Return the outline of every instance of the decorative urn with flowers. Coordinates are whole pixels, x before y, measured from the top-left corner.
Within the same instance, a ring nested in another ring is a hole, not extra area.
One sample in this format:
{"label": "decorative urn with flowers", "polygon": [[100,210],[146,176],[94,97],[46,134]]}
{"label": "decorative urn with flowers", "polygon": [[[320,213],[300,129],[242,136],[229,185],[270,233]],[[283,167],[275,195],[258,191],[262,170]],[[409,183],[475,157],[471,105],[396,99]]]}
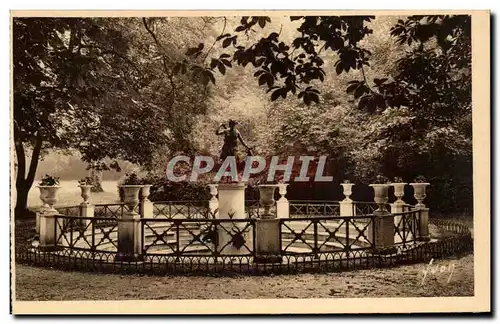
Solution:
{"label": "decorative urn with flowers", "polygon": [[132,174],[127,174],[121,185],[119,185],[119,189],[123,192],[123,200],[128,209],[129,214],[136,214],[135,209],[139,203],[139,192],[143,186],[142,182],[139,178],[136,173],[130,173]]}
{"label": "decorative urn with flowers", "polygon": [[369,186],[373,188],[374,192],[374,200],[378,205],[378,209],[375,211],[387,211],[386,205],[388,201],[388,191],[390,184],[390,182],[388,178],[384,176],[378,175],[375,179],[374,184],[370,184]]}
{"label": "decorative urn with flowers", "polygon": [[403,179],[400,177],[395,177],[392,183],[391,184],[394,188],[394,195],[395,195],[397,199],[395,202],[395,203],[404,204],[404,202],[402,199],[402,198],[404,195],[404,189],[407,183],[403,182]]}
{"label": "decorative urn with flowers", "polygon": [[414,196],[417,201],[416,207],[425,208],[425,206],[423,202],[426,197],[426,187],[430,185],[431,184],[427,182],[425,177],[420,175],[416,177],[413,183],[410,183],[414,190]]}
{"label": "decorative urn with flowers", "polygon": [[47,211],[55,211],[54,205],[57,203],[57,192],[60,188],[59,176],[57,177],[46,174],[40,181],[37,187],[39,188],[40,192],[40,198],[44,204],[42,208]]}
{"label": "decorative urn with flowers", "polygon": [[78,187],[80,187],[81,191],[81,196],[83,199],[83,204],[89,204],[90,192],[93,185],[93,183],[92,178],[88,177],[86,177],[81,179],[77,182],[79,183]]}

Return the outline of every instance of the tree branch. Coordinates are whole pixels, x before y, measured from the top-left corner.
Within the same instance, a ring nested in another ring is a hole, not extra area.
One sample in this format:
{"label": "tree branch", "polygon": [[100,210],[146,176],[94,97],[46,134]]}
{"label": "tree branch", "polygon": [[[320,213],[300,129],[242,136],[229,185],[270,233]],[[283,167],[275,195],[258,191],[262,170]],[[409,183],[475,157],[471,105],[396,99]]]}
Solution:
{"label": "tree branch", "polygon": [[[217,42],[217,37],[216,39],[211,46],[207,52],[203,60],[203,62],[205,62],[210,52],[213,48],[214,46]],[[227,18],[225,17],[223,17],[224,21],[224,24],[221,32],[219,36],[225,35],[224,34],[226,28],[227,22]]]}
{"label": "tree branch", "polygon": [[374,94],[378,95],[382,95],[378,92],[373,90],[368,83],[365,73],[363,65],[362,64],[360,69],[362,73],[363,78],[367,88]]}
{"label": "tree branch", "polygon": [[164,70],[170,82],[171,86],[171,90],[169,96],[171,96],[171,101],[170,105],[173,106],[175,99],[176,87],[173,79],[173,75],[170,71],[167,65],[167,57],[165,53],[165,51],[163,47],[160,43],[154,32],[148,26],[146,18],[144,16],[143,21],[143,23],[146,29],[153,39],[158,48],[161,52]]}

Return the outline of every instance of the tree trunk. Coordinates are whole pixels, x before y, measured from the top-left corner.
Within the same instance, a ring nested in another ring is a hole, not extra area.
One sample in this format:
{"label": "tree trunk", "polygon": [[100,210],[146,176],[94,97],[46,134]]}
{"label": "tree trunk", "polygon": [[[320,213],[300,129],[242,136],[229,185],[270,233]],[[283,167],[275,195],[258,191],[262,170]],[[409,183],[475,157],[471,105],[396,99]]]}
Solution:
{"label": "tree trunk", "polygon": [[14,134],[14,141],[17,159],[18,163],[16,179],[16,192],[17,194],[15,210],[15,217],[21,217],[33,214],[33,212],[29,212],[27,204],[29,191],[31,188],[34,180],[40,153],[42,146],[42,137],[39,133],[37,135],[28,173],[27,177],[25,179],[26,167],[26,159],[24,150],[24,146],[19,136],[20,134],[15,127]]}
{"label": "tree trunk", "polygon": [[28,199],[29,187],[25,186],[22,184],[17,184],[16,182],[16,189],[17,193],[15,211],[15,216],[16,218],[20,217],[24,217],[31,213],[28,212],[27,203]]}

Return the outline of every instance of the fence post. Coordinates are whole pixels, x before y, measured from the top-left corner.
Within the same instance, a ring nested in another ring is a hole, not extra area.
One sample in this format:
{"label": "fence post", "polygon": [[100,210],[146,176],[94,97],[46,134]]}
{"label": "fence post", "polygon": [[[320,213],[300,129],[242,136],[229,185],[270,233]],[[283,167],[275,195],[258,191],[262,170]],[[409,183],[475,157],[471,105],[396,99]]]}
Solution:
{"label": "fence post", "polygon": [[140,185],[124,185],[122,187],[124,191],[126,211],[121,218],[118,219],[118,250],[116,256],[116,260],[119,261],[133,262],[142,260],[142,229],[140,220],[140,216],[135,210],[139,201],[139,192],[142,186]]}
{"label": "fence post", "polygon": [[44,203],[40,211],[36,214],[38,219],[38,224],[35,226],[38,227],[40,245],[39,246],[41,250],[54,250],[56,243],[56,216],[60,213],[53,207],[57,202],[57,192],[60,187],[58,186],[37,186],[40,190],[40,198]]}
{"label": "fence post", "polygon": [[422,241],[430,241],[429,226],[429,209],[422,203],[426,197],[426,187],[431,184],[427,183],[410,183],[414,190],[414,196],[418,203],[415,206],[416,209],[420,210],[419,217],[419,227],[418,231],[417,240]]}
{"label": "fence post", "polygon": [[140,192],[140,196],[141,200],[139,207],[139,210],[140,218],[153,218],[154,216],[154,209],[153,204],[148,198],[150,194],[150,191],[151,185],[145,185],[141,188]]}
{"label": "fence post", "polygon": [[210,192],[211,196],[212,196],[210,200],[209,201],[209,211],[210,215],[208,215],[213,217],[211,218],[220,218],[218,217],[219,209],[219,201],[216,196],[217,196],[218,192],[218,185],[216,184],[209,184]]}
{"label": "fence post", "polygon": [[[270,208],[274,202],[275,187],[272,185],[260,185],[259,188],[260,201],[264,208],[264,212],[259,218],[255,220],[255,231],[256,235],[255,240],[255,250],[254,263],[282,263],[281,250],[281,246],[280,219],[275,215],[269,211]],[[278,185],[280,189],[280,195],[282,186]]]}
{"label": "fence post", "polygon": [[[393,183],[391,184],[394,188],[394,194],[397,198],[395,202],[391,204],[390,205],[392,214],[399,214],[404,212],[404,203],[405,203],[402,199],[404,195],[404,188],[406,184],[407,183]],[[394,225],[400,230],[402,226],[402,224],[400,224],[402,217],[401,215],[398,215],[394,217]]]}
{"label": "fence post", "polygon": [[340,208],[340,216],[354,216],[355,214],[355,209],[353,204],[353,200],[350,197],[352,193],[352,188],[354,184],[345,182],[340,185],[343,187],[343,193],[345,197],[345,199],[339,202]]}
{"label": "fence post", "polygon": [[[236,183],[222,183],[218,184],[219,210],[217,214],[218,219],[234,220],[239,219],[245,219],[245,193],[246,183],[242,182]],[[246,223],[242,222],[220,221],[218,228],[218,244],[220,247],[224,247],[220,252],[222,255],[227,254],[234,255],[245,254],[247,249],[238,246],[234,240],[236,236],[240,237],[251,246],[250,242],[254,239],[251,232],[242,233],[241,230],[245,227]],[[239,233],[235,235],[230,233]]]}
{"label": "fence post", "polygon": [[388,199],[388,189],[389,185],[385,184],[369,184],[373,188],[375,194],[374,199],[378,206],[378,209],[373,212],[372,225],[374,228],[374,234],[373,241],[375,249],[382,249],[393,246],[395,233],[394,226],[394,218],[387,209],[386,206]]}
{"label": "fence post", "polygon": [[[88,202],[84,202],[80,204],[80,217],[86,218],[90,217],[94,217],[94,205],[93,205]],[[88,224],[92,221],[89,219],[81,219],[79,223],[79,226],[84,229],[87,228]]]}
{"label": "fence post", "polygon": [[39,246],[41,250],[46,251],[55,249],[56,237],[56,216],[59,213],[54,209],[46,209],[39,213],[39,232],[40,230],[39,239],[40,244]]}
{"label": "fence post", "polygon": [[290,205],[288,200],[285,196],[287,192],[287,188],[288,184],[280,183],[282,184],[278,184],[278,186],[280,197],[277,201],[276,204],[277,218],[289,218],[290,210]]}

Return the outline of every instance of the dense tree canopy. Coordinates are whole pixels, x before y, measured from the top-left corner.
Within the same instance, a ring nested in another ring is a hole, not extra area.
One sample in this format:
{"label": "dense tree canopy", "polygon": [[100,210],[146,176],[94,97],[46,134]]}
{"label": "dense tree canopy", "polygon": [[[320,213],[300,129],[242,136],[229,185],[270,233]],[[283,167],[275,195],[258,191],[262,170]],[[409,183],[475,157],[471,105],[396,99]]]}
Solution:
{"label": "dense tree canopy", "polygon": [[[435,184],[436,191],[447,190],[452,196],[462,192],[464,197],[471,197],[472,181],[471,114],[471,41],[469,16],[412,16],[408,17],[314,17],[290,17],[298,33],[282,36],[281,28],[269,25],[273,21],[268,17],[244,17],[235,25],[232,35],[224,29],[218,38],[219,49],[201,44],[187,51],[188,59],[182,63],[196,71],[204,69],[205,73],[222,74],[231,80],[229,87],[238,89],[231,103],[236,107],[222,109],[226,115],[240,115],[243,131],[262,152],[273,154],[328,154],[332,173],[339,182],[346,178],[367,182],[372,181],[378,173],[411,181],[418,175],[424,175]],[[255,118],[248,118],[241,113],[242,98],[253,98]],[[230,74],[230,66],[237,66],[242,80],[239,84]],[[267,89],[267,96],[248,86],[248,81],[253,78],[255,86]],[[203,67],[197,57],[209,56],[213,53],[213,60]],[[217,92],[226,88],[226,80],[215,79]],[[470,204],[471,198],[453,203]],[[242,96],[243,90],[251,93]]]}
{"label": "dense tree canopy", "polygon": [[[33,182],[40,154],[45,149],[75,149],[80,152],[82,159],[91,165],[101,165],[104,159],[123,159],[147,168],[152,168],[156,152],[163,149],[165,145],[187,147],[190,130],[190,118],[205,112],[203,101],[208,95],[203,86],[193,85],[182,77],[172,77],[173,66],[164,59],[169,55],[183,55],[178,47],[163,48],[160,42],[169,36],[165,31],[172,22],[165,21],[163,34],[155,28],[159,21],[149,21],[138,18],[131,19],[83,18],[15,18],[14,23],[14,138],[18,165],[16,185],[18,197],[17,210],[26,209],[26,196]],[[204,36],[185,33],[181,36],[188,40]],[[26,152],[32,154],[27,174]],[[199,21],[191,21],[188,25],[199,27]]]}
{"label": "dense tree canopy", "polygon": [[179,152],[190,155],[198,153],[218,156],[222,141],[213,131],[230,117],[239,121],[238,129],[259,155],[328,155],[328,171],[337,182],[347,179],[369,183],[379,174],[411,181],[418,175],[425,175],[433,184],[429,200],[447,191],[449,199],[441,199],[443,209],[469,208],[472,200],[471,51],[470,16],[445,16],[375,17],[369,16],[242,17],[83,19],[15,19],[14,24],[14,128],[19,171],[26,169],[25,150],[35,158],[27,175],[18,171],[19,188],[31,186],[39,154],[46,148],[74,148],[89,163],[113,159],[124,159],[160,175],[164,173],[167,161]]}

